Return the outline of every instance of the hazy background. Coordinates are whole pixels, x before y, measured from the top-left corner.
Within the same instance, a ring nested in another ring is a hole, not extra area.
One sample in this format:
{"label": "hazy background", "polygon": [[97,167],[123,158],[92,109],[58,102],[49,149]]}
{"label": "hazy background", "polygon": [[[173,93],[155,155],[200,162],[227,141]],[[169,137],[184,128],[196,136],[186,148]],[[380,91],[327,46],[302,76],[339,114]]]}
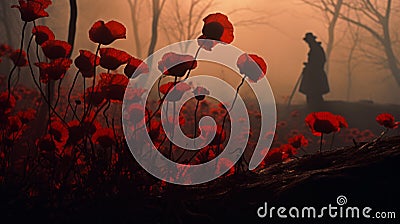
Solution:
{"label": "hazy background", "polygon": [[[263,57],[269,65],[269,72],[267,76],[275,94],[276,100],[281,103],[285,103],[303,67],[302,63],[307,59],[308,47],[302,39],[307,31],[315,33],[325,49],[327,37],[327,25],[321,12],[305,4],[300,0],[214,0],[213,4],[202,14],[195,30],[194,39],[201,34],[202,23],[201,19],[209,13],[221,12],[227,14],[235,29],[235,38],[232,44],[249,53],[255,53]],[[325,97],[330,100],[348,100],[352,101],[371,100],[377,103],[384,103],[399,104],[400,89],[389,71],[384,69],[382,65],[369,62],[360,49],[355,55],[352,71],[352,88],[348,95],[347,90],[348,85],[347,62],[348,53],[350,48],[347,23],[339,21],[336,28],[336,39],[330,61],[329,80],[332,91]],[[76,43],[72,57],[75,58],[79,53],[79,49],[95,50],[95,45],[88,38],[88,30],[94,22],[101,19],[107,21],[113,19],[121,22],[128,28],[127,39],[117,41],[110,46],[122,49],[135,56],[139,55],[135,45],[131,10],[127,0],[78,0],[78,28],[76,38]],[[0,35],[0,42],[9,44],[13,47],[17,48],[22,26],[18,10],[9,8],[13,4],[17,4],[16,0],[1,0],[1,13],[2,19]],[[166,0],[166,4],[161,12],[156,49],[161,48],[177,40],[176,35],[178,30],[174,24],[176,17],[176,0]],[[53,3],[48,10],[50,17],[46,19],[40,19],[37,24],[46,24],[55,31],[57,39],[66,40],[68,27],[69,13],[69,0],[58,0]],[[142,44],[142,58],[146,57],[151,34],[151,0],[139,0],[139,10],[134,14],[139,22],[137,28]],[[188,0],[178,0],[181,15],[184,21],[188,10]],[[374,44],[370,35],[364,32],[360,34],[360,38],[366,43]],[[305,103],[305,96],[296,93],[293,103]],[[7,74],[7,63],[5,58],[1,66],[1,73]],[[398,19],[394,13],[391,26],[394,31]],[[199,11],[209,1],[205,0],[195,9]],[[223,71],[214,70],[212,72],[223,73],[224,78],[229,79],[229,75]],[[399,42],[395,43],[396,54],[399,55]],[[10,42],[8,36],[12,37]],[[7,28],[4,23],[8,24]]]}

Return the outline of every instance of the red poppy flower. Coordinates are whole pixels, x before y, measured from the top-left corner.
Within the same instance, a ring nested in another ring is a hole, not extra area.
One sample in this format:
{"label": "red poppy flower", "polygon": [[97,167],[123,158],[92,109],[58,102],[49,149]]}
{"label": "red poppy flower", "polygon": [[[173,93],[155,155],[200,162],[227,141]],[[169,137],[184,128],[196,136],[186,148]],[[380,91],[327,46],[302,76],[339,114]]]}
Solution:
{"label": "red poppy flower", "polygon": [[33,120],[36,116],[36,110],[32,109],[29,109],[25,111],[19,111],[17,114],[17,115],[21,120],[21,122],[25,124]]}
{"label": "red poppy flower", "polygon": [[[215,130],[215,135],[213,139],[209,144],[209,146],[213,146],[221,144],[226,140],[226,133],[224,129],[223,131],[221,126],[214,127],[216,126],[201,126],[200,130],[201,129],[203,129],[205,138],[208,139],[208,137],[207,136],[211,135]],[[203,133],[202,134],[203,136]]]}
{"label": "red poppy flower", "polygon": [[235,172],[235,164],[230,160],[226,158],[222,158],[218,160],[216,169],[215,173],[218,174],[220,174],[222,169],[226,169],[229,168],[229,170],[226,174],[225,172],[225,176],[230,176],[234,174]]}
{"label": "red poppy flower", "polygon": [[304,136],[300,134],[301,135],[297,135],[292,137],[288,140],[288,143],[294,147],[294,148],[298,148],[305,147],[308,145],[308,141]]}
{"label": "red poppy flower", "polygon": [[382,126],[392,129],[397,128],[400,123],[400,122],[395,122],[395,119],[393,115],[388,113],[381,113],[383,114],[379,114],[376,118],[376,121]]}
{"label": "red poppy flower", "polygon": [[149,71],[148,65],[141,60],[133,57],[131,57],[128,62],[124,70],[125,75],[129,78],[135,78],[141,74],[146,73],[150,72]]}
{"label": "red poppy flower", "polygon": [[185,92],[191,89],[190,85],[187,84],[182,82],[183,83],[179,83],[175,86],[174,87],[174,82],[169,82],[160,86],[160,92],[165,95],[168,94],[168,95],[165,99],[165,100],[175,102],[180,100]]}
{"label": "red poppy flower", "polygon": [[292,157],[297,154],[297,147],[296,149],[293,145],[289,144],[284,144],[279,147],[282,153],[283,157],[283,159],[287,159],[291,157]]}
{"label": "red poppy flower", "polygon": [[208,51],[211,51],[213,47],[217,45],[218,43],[218,42],[213,40],[207,39],[208,38],[204,35],[202,35],[198,37],[197,41],[199,46],[204,49]]}
{"label": "red poppy flower", "polygon": [[145,119],[145,112],[142,105],[140,104],[132,103],[134,104],[130,104],[126,109],[125,114],[126,112],[128,116],[127,117],[128,120],[133,122],[133,124],[137,124]]}
{"label": "red poppy flower", "polygon": [[19,5],[13,5],[10,7],[14,8],[18,8],[20,12],[21,16],[21,19],[26,22],[30,22],[43,17],[47,17],[50,15],[45,11],[44,10],[52,3],[51,0],[26,0],[28,1],[23,0],[19,0]]}
{"label": "red poppy flower", "polygon": [[92,91],[92,87],[87,88],[85,92],[86,92],[86,104],[90,104],[94,106],[98,106],[102,104],[104,102],[105,98],[105,93],[103,92],[102,91],[100,86],[95,86],[93,93]]}
{"label": "red poppy flower", "polygon": [[109,99],[113,102],[120,102],[120,104],[123,100],[126,88],[129,82],[129,79],[124,75],[120,74],[116,74],[102,73],[101,75],[100,73],[101,80],[100,80],[98,85],[100,86],[101,90],[105,95],[105,99]]}
{"label": "red poppy flower", "polygon": [[[279,148],[274,148],[269,150],[264,160],[266,164],[266,165],[270,165],[278,163],[281,163],[283,160],[283,154],[281,149]],[[267,150],[269,149],[265,149],[263,150]]]}
{"label": "red poppy flower", "polygon": [[17,116],[9,116],[8,119],[7,126],[8,130],[12,133],[14,132],[18,132],[21,128],[22,127],[22,123],[19,117]]}
{"label": "red poppy flower", "polygon": [[110,128],[101,128],[94,133],[92,137],[92,141],[96,144],[97,144],[103,147],[104,148],[108,148],[114,145],[115,145],[116,142],[114,138],[114,133],[112,129]]}
{"label": "red poppy flower", "polygon": [[65,144],[69,137],[69,133],[67,127],[65,127],[65,125],[59,121],[52,121],[51,126],[50,128],[49,126],[49,134],[53,136],[53,139],[62,145]]}
{"label": "red poppy flower", "polygon": [[28,64],[28,62],[26,58],[26,52],[22,50],[22,54],[20,49],[18,49],[14,51],[9,55],[9,57],[13,62],[16,66],[20,67],[27,66]]}
{"label": "red poppy flower", "polygon": [[234,30],[232,23],[229,21],[227,16],[223,14],[219,13],[214,13],[216,14],[211,14],[206,17],[203,19],[204,25],[202,29],[202,33],[203,33],[205,39],[208,39],[220,41],[228,44],[232,42],[234,38],[233,32]]}
{"label": "red poppy flower", "polygon": [[204,100],[206,95],[209,95],[210,94],[209,90],[206,89],[206,88],[198,86],[199,87],[196,87],[193,91],[194,95],[195,93],[195,98],[199,101]]}
{"label": "red poppy flower", "polygon": [[13,50],[9,45],[5,44],[0,44],[0,57],[2,57],[2,56],[11,54],[13,51]]}
{"label": "red poppy flower", "polygon": [[74,120],[68,123],[68,138],[67,143],[70,144],[76,144],[80,142],[84,137],[86,135],[93,135],[97,130],[101,128],[100,124],[97,120],[93,119],[94,114],[90,113],[85,119],[82,123],[78,120]]}
{"label": "red poppy flower", "polygon": [[51,135],[48,134],[44,136],[38,139],[37,138],[36,144],[37,148],[42,152],[53,152],[57,150],[56,144],[55,143]]}
{"label": "red poppy flower", "polygon": [[340,127],[340,124],[337,118],[337,116],[329,112],[313,112],[308,115],[305,119],[305,121],[308,126],[311,130],[314,136],[321,136],[321,134],[327,134],[338,131]]}
{"label": "red poppy flower", "polygon": [[127,93],[126,100],[130,101],[128,102],[136,103],[141,101],[142,99],[142,95],[148,90],[141,88],[133,88],[135,89],[130,89]]}
{"label": "red poppy flower", "polygon": [[98,55],[96,58],[96,55],[89,51],[85,50],[79,50],[80,54],[74,61],[75,65],[79,70],[81,73],[83,77],[93,77],[94,75],[94,64],[98,65],[100,62],[100,58]]}
{"label": "red poppy flower", "polygon": [[161,122],[158,121],[154,119],[152,119],[150,123],[150,125],[147,129],[148,133],[150,137],[153,141],[157,139],[159,137],[160,133],[161,126],[162,126]]}
{"label": "red poppy flower", "polygon": [[122,65],[127,63],[131,56],[127,53],[123,51],[112,48],[101,48],[100,51],[100,56],[101,56],[100,60],[100,64],[103,68],[111,70],[115,70]]}
{"label": "red poppy flower", "polygon": [[[184,117],[182,116],[178,116],[178,118],[171,115],[172,116],[168,116],[168,118],[165,117],[162,121],[161,133],[171,133],[174,131],[176,127],[185,125],[186,121]],[[147,121],[147,116],[146,119]]]}
{"label": "red poppy flower", "polygon": [[375,135],[371,130],[367,129],[363,131],[359,134],[364,138],[367,139],[367,140],[375,136]]}
{"label": "red poppy flower", "polygon": [[57,80],[62,79],[72,63],[72,60],[64,58],[60,58],[50,62],[50,63],[43,62],[37,63],[34,64],[38,67],[39,67],[40,73],[40,80],[42,83],[46,83],[50,80]]}
{"label": "red poppy flower", "polygon": [[107,45],[111,44],[113,42],[118,39],[126,39],[126,29],[124,25],[116,21],[110,21],[106,23],[103,21],[97,21],[97,22],[93,24],[93,25],[89,31],[89,36],[90,40],[96,43]]}
{"label": "red poppy flower", "polygon": [[267,66],[264,60],[260,57],[256,55],[252,54],[243,54],[238,58],[237,63],[237,65],[240,71],[240,73],[248,77],[251,81],[256,82],[265,76],[265,75],[267,71]]}
{"label": "red poppy flower", "polygon": [[349,135],[356,136],[360,134],[360,130],[356,128],[351,128],[353,129],[350,129],[349,133],[351,134]]}
{"label": "red poppy flower", "polygon": [[38,45],[42,45],[45,41],[50,40],[54,40],[55,38],[55,36],[53,32],[46,26],[37,26],[32,29],[32,33],[35,37],[35,40]]}
{"label": "red poppy flower", "polygon": [[16,104],[16,100],[14,96],[11,93],[9,100],[8,97],[8,91],[7,91],[0,93],[0,115],[5,114],[6,114],[10,113],[13,108],[14,108]]}
{"label": "red poppy flower", "polygon": [[192,165],[205,163],[209,161],[210,161],[216,157],[215,152],[212,150],[213,148],[209,146],[207,146],[201,149],[200,150],[193,161],[191,163]]}
{"label": "red poppy flower", "polygon": [[47,58],[52,59],[50,60],[61,58],[66,58],[70,53],[72,49],[72,46],[68,43],[64,41],[58,40],[48,40],[41,45],[43,52]]}
{"label": "red poppy flower", "polygon": [[288,126],[288,125],[286,121],[280,121],[276,124],[277,128],[284,128]]}
{"label": "red poppy flower", "polygon": [[348,128],[348,124],[346,120],[343,116],[339,115],[336,115],[337,119],[339,123],[339,127],[342,128]]}
{"label": "red poppy flower", "polygon": [[80,125],[80,121],[76,120],[74,120],[68,123],[68,144],[76,144],[80,142],[84,137],[85,132],[84,131]]}
{"label": "red poppy flower", "polygon": [[197,62],[192,55],[185,55],[177,54],[173,52],[169,52],[169,53],[164,54],[162,58],[158,63],[158,69],[165,75],[172,76],[183,77],[189,69],[190,70],[195,69],[197,66]]}

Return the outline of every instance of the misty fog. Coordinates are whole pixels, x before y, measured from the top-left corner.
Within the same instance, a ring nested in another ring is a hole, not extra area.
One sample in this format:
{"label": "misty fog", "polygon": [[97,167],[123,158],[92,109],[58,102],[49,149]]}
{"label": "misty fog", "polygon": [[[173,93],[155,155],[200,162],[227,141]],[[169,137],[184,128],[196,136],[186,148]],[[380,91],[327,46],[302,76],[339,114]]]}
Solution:
{"label": "misty fog", "polygon": [[[327,27],[323,13],[305,4],[300,0],[232,0],[228,1],[217,0],[201,15],[193,38],[197,38],[201,32],[202,23],[201,19],[207,14],[215,12],[222,12],[228,15],[235,28],[235,37],[233,45],[249,53],[255,53],[263,57],[269,65],[267,77],[272,87],[277,103],[285,103],[293,88],[307,58],[308,47],[303,40],[305,32],[313,32],[326,49],[327,34]],[[336,39],[330,60],[330,67],[328,74],[331,92],[324,97],[328,100],[347,100],[351,101],[370,100],[376,103],[387,104],[399,104],[400,89],[395,80],[383,63],[372,63],[362,50],[376,44],[369,33],[361,31],[359,47],[355,50],[352,67],[352,88],[348,94],[348,66],[347,59],[351,45],[351,41],[348,35],[349,29],[347,22],[339,20],[335,31]],[[139,55],[135,45],[135,38],[131,10],[127,0],[110,1],[106,0],[80,0],[78,4],[78,29],[72,59],[79,55],[79,49],[95,50],[95,46],[88,40],[88,30],[94,22],[101,19],[107,21],[112,19],[123,23],[127,28],[127,40],[115,42],[112,46],[121,49],[135,56]],[[0,43],[6,43],[17,49],[22,27],[17,9],[10,9],[10,5],[17,4],[17,1],[1,1],[1,13],[2,19],[0,33]],[[40,19],[37,24],[45,24],[55,31],[57,39],[66,40],[68,31],[69,9],[68,1],[59,0],[54,2],[49,8],[50,19]],[[175,0],[168,0],[160,16],[159,32],[156,50],[176,41],[176,30],[173,25],[176,12]],[[139,9],[135,15],[138,20],[138,33],[142,45],[141,54],[142,59],[146,58],[148,46],[150,41],[152,13],[150,1],[139,1]],[[395,52],[400,59],[400,49],[395,28],[399,23],[398,13],[392,12],[391,26]],[[187,14],[188,8],[186,0],[179,0],[181,14],[183,18]],[[9,67],[6,58],[1,65],[1,75],[7,74]],[[293,101],[296,104],[305,102],[305,96],[297,93]],[[214,74],[229,80],[229,70],[221,69],[222,74]],[[211,73],[221,73],[214,69]],[[208,1],[204,0],[200,8]],[[378,51],[378,57],[383,55]]]}

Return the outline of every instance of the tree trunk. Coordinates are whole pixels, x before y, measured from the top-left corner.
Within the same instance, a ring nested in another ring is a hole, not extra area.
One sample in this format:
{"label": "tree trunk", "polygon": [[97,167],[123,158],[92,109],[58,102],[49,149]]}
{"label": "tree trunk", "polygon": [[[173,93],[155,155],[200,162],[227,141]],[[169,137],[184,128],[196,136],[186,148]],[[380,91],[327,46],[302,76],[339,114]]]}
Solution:
{"label": "tree trunk", "polygon": [[136,14],[138,13],[137,8],[138,10],[138,0],[133,0],[133,2],[132,4],[132,0],[128,0],[129,5],[131,10],[131,17],[133,28],[133,32],[135,41],[136,55],[140,58],[142,58],[142,47],[140,38],[139,33],[139,27],[138,29],[139,22],[138,22]]}
{"label": "tree trunk", "polygon": [[343,2],[343,0],[338,0],[336,3],[332,19],[329,24],[328,31],[328,38],[327,49],[326,53],[327,57],[326,69],[326,73],[329,74],[330,66],[330,57],[333,49],[335,38],[335,29],[340,13]]}
{"label": "tree trunk", "polygon": [[400,70],[397,63],[397,59],[394,52],[392,40],[390,34],[390,28],[389,24],[391,8],[391,0],[388,0],[386,8],[386,14],[382,21],[383,37],[383,43],[385,52],[387,59],[387,63],[390,70],[397,83],[398,86],[400,86]]}
{"label": "tree trunk", "polygon": [[159,9],[159,0],[154,0],[152,1],[153,5],[153,11],[152,30],[151,41],[150,43],[148,52],[148,56],[152,55],[154,52],[158,37],[158,25],[160,12]]}

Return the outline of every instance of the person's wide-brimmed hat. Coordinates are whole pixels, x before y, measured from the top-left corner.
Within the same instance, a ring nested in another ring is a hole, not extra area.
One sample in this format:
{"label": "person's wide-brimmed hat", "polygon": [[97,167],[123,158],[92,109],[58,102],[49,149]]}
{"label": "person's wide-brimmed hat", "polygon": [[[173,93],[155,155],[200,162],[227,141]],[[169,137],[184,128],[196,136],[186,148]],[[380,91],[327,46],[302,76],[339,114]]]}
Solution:
{"label": "person's wide-brimmed hat", "polygon": [[314,40],[318,37],[316,36],[311,32],[307,32],[309,33],[306,33],[304,38],[302,39],[305,40]]}

